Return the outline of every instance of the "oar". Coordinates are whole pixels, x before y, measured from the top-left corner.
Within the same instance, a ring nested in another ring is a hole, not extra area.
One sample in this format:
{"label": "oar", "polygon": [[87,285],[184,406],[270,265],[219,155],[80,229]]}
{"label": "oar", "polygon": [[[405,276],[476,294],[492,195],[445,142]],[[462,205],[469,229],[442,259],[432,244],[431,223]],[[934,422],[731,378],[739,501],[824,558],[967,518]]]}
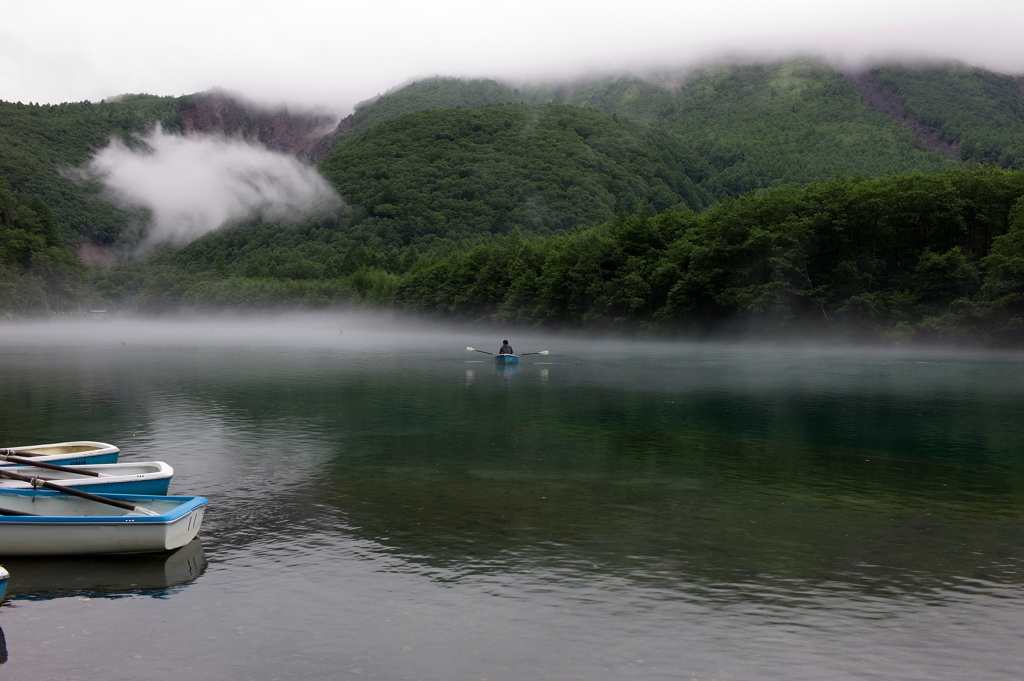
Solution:
{"label": "oar", "polygon": [[80,470],[73,468],[49,463],[34,461],[31,459],[14,455],[9,453],[10,450],[0,450],[0,460],[47,469],[95,477],[103,477],[103,474],[94,471]]}
{"label": "oar", "polygon": [[466,349],[467,351],[471,351],[478,352],[490,355],[494,355],[495,354],[487,351],[481,350],[479,350],[471,347],[467,347]]}
{"label": "oar", "polygon": [[520,353],[520,356],[533,355],[548,355],[549,351],[545,350],[545,351],[534,352]]}
{"label": "oar", "polygon": [[128,503],[96,495],[62,485],[33,476],[27,476],[12,472],[10,469],[0,467],[0,476],[29,483],[35,488],[42,486],[66,494],[140,513],[145,515],[156,516],[160,514],[145,508]]}
{"label": "oar", "polygon": [[36,516],[36,514],[4,508],[0,508],[0,516]]}

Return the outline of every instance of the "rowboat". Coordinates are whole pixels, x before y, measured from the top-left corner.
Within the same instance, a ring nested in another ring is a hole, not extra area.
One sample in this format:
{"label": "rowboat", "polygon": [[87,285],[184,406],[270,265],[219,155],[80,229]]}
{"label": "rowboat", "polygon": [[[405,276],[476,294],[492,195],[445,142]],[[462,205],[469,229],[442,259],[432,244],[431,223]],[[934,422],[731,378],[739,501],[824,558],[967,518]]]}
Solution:
{"label": "rowboat", "polygon": [[70,596],[117,597],[131,594],[163,596],[170,590],[178,590],[197,580],[206,570],[207,562],[201,540],[198,537],[179,549],[165,552],[133,555],[51,556],[26,556],[5,558],[5,564],[11,573],[8,591],[8,598],[23,600],[45,600]]}
{"label": "rowboat", "polygon": [[0,566],[0,602],[2,602],[8,585],[9,577],[9,573],[4,567]]}
{"label": "rowboat", "polygon": [[513,354],[496,354],[494,357],[496,364],[518,364],[519,360],[519,355]]}
{"label": "rowboat", "polygon": [[[100,494],[106,503],[46,490],[24,490],[0,489],[0,555],[81,555],[160,552],[179,548],[192,540],[199,531],[207,502],[207,498],[195,496],[169,496]],[[109,504],[118,503],[138,509],[132,512]]]}
{"label": "rowboat", "polygon": [[31,458],[41,462],[63,465],[108,464],[118,462],[119,448],[105,443],[89,441],[73,441],[60,443],[15,447],[2,450],[21,457]]}
{"label": "rowboat", "polygon": [[[68,470],[58,471],[34,466],[20,466],[10,469],[22,476],[34,477],[55,482],[65,486],[97,493],[156,495],[166,495],[174,472],[173,468],[163,461],[67,466]],[[31,489],[31,484],[25,481],[6,479],[0,476],[0,489]]]}

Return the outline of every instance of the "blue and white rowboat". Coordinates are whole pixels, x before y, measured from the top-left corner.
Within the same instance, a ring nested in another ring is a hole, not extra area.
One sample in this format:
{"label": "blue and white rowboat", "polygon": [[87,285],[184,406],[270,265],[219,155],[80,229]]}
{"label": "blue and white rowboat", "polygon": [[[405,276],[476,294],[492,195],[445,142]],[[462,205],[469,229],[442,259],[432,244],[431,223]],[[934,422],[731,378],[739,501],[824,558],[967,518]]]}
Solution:
{"label": "blue and white rowboat", "polygon": [[[64,486],[94,493],[119,494],[166,495],[174,472],[173,468],[163,461],[70,466],[67,468],[82,472],[58,471],[30,466],[20,466],[12,470],[20,475],[34,477],[57,483]],[[6,479],[0,476],[0,489],[31,489],[30,483],[18,480]],[[98,476],[90,476],[88,472],[98,473]]]}
{"label": "blue and white rowboat", "polygon": [[207,498],[196,496],[102,495],[106,498],[128,503],[156,514],[149,515],[136,511],[129,511],[99,502],[46,490],[0,490],[0,555],[8,556],[29,555],[80,555],[163,552],[184,546],[198,534],[207,502]]}
{"label": "blue and white rowboat", "polygon": [[513,354],[496,354],[494,357],[496,364],[518,364],[519,360],[519,355]]}
{"label": "blue and white rowboat", "polygon": [[6,591],[9,579],[9,574],[7,570],[0,566],[0,602],[2,602]]}
{"label": "blue and white rowboat", "polygon": [[90,441],[74,441],[58,443],[15,447],[4,450],[10,454],[43,462],[61,465],[84,465],[117,463],[119,454],[119,448],[106,443]]}

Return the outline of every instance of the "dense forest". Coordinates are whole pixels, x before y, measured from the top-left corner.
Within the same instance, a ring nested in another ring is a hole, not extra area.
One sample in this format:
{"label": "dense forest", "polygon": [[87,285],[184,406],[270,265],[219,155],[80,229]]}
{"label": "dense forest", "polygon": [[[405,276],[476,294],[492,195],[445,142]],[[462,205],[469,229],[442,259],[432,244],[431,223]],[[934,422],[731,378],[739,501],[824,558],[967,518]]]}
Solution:
{"label": "dense forest", "polygon": [[779,334],[798,332],[823,336],[1020,344],[1024,320],[1024,172],[978,166],[941,173],[841,178],[800,188],[792,185],[730,198],[701,213],[676,209],[656,214],[622,214],[600,225],[546,237],[513,231],[465,240],[438,240],[423,252],[364,234],[365,241],[342,237],[360,232],[352,217],[331,217],[297,230],[259,223],[241,226],[148,261],[106,271],[96,282],[99,291],[145,310],[242,308],[255,309],[284,305],[315,307],[342,304],[393,308],[442,317],[517,324],[706,334],[754,329]]}
{"label": "dense forest", "polygon": [[85,268],[68,249],[48,205],[38,196],[16,198],[0,173],[0,318],[61,312],[78,308],[85,281]]}
{"label": "dense forest", "polygon": [[416,112],[388,120],[349,143],[340,145],[320,163],[321,171],[346,198],[378,219],[382,230],[409,239],[428,233],[454,237],[519,229],[544,233],[605,221],[619,212],[634,212],[646,207],[657,212],[677,205],[699,210],[712,203],[712,194],[698,185],[711,175],[706,161],[661,129],[648,127],[587,109],[551,104],[493,106],[469,110]]}
{"label": "dense forest", "polygon": [[167,130],[181,130],[178,108],[189,98],[126,96],[115,102],[96,104],[87,102],[46,105],[0,102],[0,169],[15,194],[37,197],[49,206],[64,237],[71,241],[84,237],[99,243],[113,243],[136,215],[129,215],[103,198],[101,188],[95,184],[83,183],[69,177],[67,171],[83,165],[93,153],[106,145],[113,136],[131,144],[133,133],[149,132],[157,122]]}
{"label": "dense forest", "polygon": [[[960,65],[876,67],[868,76],[901,105],[899,117],[868,106],[862,81],[815,62],[714,65],[652,78],[626,77],[512,86],[489,80],[426,79],[366,102],[334,132],[317,167],[347,202],[346,208],[285,225],[257,216],[219,229],[180,249],[167,248],[111,267],[82,265],[73,254],[82,244],[125,245],[148,215],[115,207],[73,171],[114,136],[129,144],[156,123],[173,132],[186,132],[196,97],[129,96],[111,102],[44,105],[0,103],[0,166],[7,178],[1,196],[3,314],[25,316],[81,308],[87,299],[129,314],[201,309],[360,305],[489,322],[699,334],[752,329],[831,336],[1021,344],[1024,286],[1023,90],[1015,78]],[[947,141],[960,158],[931,150],[919,136],[921,128]],[[233,124],[245,125],[244,107]]]}

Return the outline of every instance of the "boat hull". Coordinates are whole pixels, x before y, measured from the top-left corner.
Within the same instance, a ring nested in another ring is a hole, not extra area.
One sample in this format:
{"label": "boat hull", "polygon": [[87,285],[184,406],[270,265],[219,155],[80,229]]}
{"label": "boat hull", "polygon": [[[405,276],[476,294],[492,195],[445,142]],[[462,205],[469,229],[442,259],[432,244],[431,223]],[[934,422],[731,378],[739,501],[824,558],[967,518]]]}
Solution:
{"label": "boat hull", "polygon": [[61,465],[85,465],[117,463],[119,455],[119,448],[110,444],[91,441],[74,441],[58,443],[8,448],[9,453],[22,457],[30,458],[36,461]]}
{"label": "boat hull", "polygon": [[514,364],[518,364],[519,360],[519,356],[512,354],[498,354],[494,356],[496,364],[503,365]]}
{"label": "boat hull", "polygon": [[9,580],[9,573],[0,565],[0,602],[2,602],[4,598],[7,588]]}
{"label": "boat hull", "polygon": [[[174,472],[172,467],[163,462],[135,462],[126,463],[70,466],[77,470],[100,473],[101,477],[91,476],[28,466],[19,466],[14,472],[26,476],[37,476],[64,486],[94,493],[113,494],[166,495]],[[27,482],[0,478],[0,489],[31,489],[31,485]]]}
{"label": "boat hull", "polygon": [[146,495],[104,495],[155,511],[160,515],[150,516],[126,511],[97,502],[46,491],[0,490],[0,509],[34,513],[38,515],[0,515],[0,556],[84,555],[161,552],[176,549],[189,543],[199,533],[207,501],[204,497],[166,497]]}

